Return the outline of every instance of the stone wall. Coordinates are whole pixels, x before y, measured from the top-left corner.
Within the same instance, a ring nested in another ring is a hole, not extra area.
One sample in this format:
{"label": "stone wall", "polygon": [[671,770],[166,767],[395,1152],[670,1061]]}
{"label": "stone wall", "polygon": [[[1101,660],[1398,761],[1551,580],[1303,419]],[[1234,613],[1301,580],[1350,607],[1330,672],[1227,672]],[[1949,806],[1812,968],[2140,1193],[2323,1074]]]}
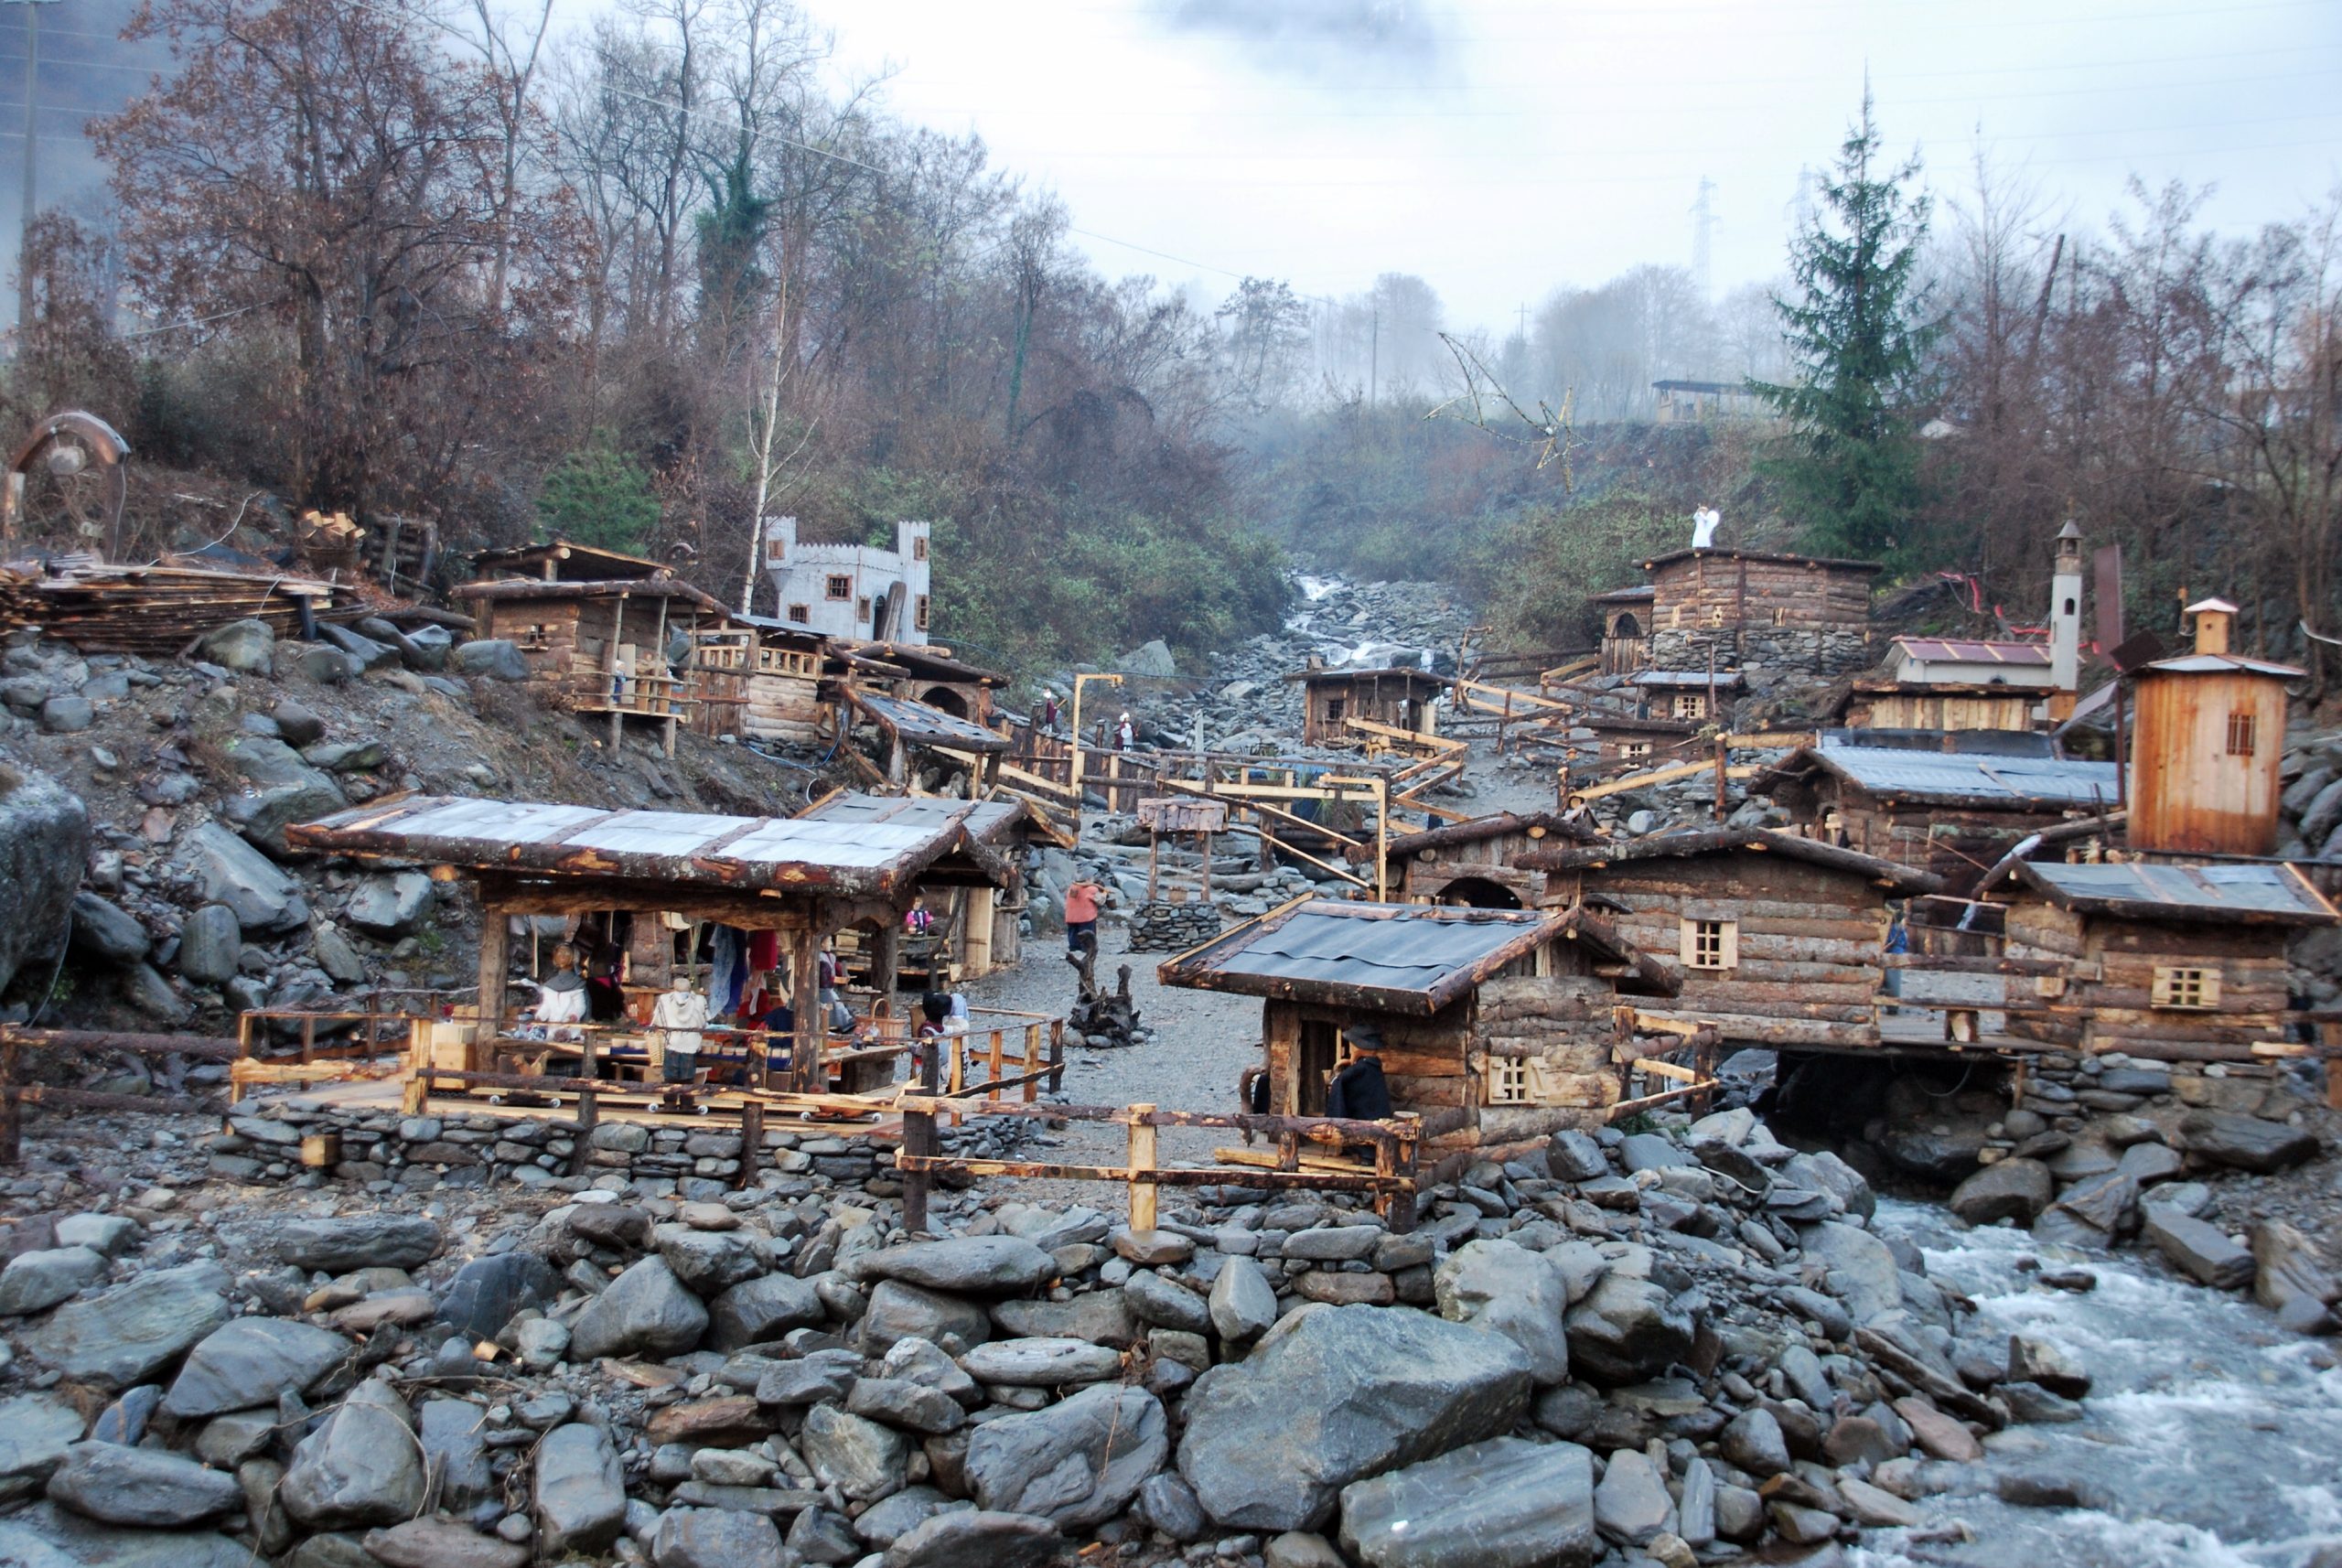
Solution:
{"label": "stone wall", "polygon": [[1661,628],[1651,633],[1649,665],[1655,671],[1706,671],[1712,656],[1718,670],[1740,669],[1752,690],[1762,693],[1784,680],[1810,677],[1831,679],[1869,669],[1875,661],[1867,633],[1858,629],[1750,627]]}
{"label": "stone wall", "polygon": [[1222,914],[1218,905],[1213,903],[1157,901],[1139,904],[1129,918],[1128,951],[1182,951],[1215,938],[1222,929]]}

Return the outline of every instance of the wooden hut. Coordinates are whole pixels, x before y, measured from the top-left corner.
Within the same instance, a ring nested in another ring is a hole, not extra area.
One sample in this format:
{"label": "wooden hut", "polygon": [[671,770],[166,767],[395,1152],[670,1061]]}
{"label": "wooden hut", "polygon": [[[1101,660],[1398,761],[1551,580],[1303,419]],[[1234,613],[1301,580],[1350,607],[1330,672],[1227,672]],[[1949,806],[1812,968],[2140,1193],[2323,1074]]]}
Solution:
{"label": "wooden hut", "polygon": [[470,605],[479,639],[508,639],[519,648],[529,669],[529,682],[552,704],[584,716],[607,717],[611,747],[618,747],[628,717],[658,725],[667,752],[673,754],[677,729],[697,701],[690,658],[682,660],[681,673],[668,659],[669,646],[678,634],[694,639],[702,627],[723,626],[730,616],[717,601],[660,568],[639,578],[509,578],[460,585],[452,595]]}
{"label": "wooden hut", "polygon": [[1531,909],[1542,903],[1542,877],[1514,866],[1515,858],[1551,843],[1583,843],[1595,839],[1595,830],[1582,821],[1547,812],[1506,812],[1393,837],[1386,844],[1386,864],[1399,873],[1395,897],[1407,903],[1500,909]]}
{"label": "wooden hut", "polygon": [[1607,912],[1620,939],[1645,952],[1674,955],[1681,972],[1681,992],[1663,1010],[1678,1021],[1713,1026],[1729,1045],[1859,1047],[1879,1044],[1875,999],[1881,990],[1889,899],[1939,891],[1940,878],[1878,857],[1774,831],[1718,829],[1663,834],[1626,841],[1541,848],[1518,857],[1517,866],[1543,875],[1547,906],[1563,909],[1596,907]]}
{"label": "wooden hut", "polygon": [[827,714],[821,692],[827,643],[823,638],[771,618],[736,615],[705,622],[694,629],[691,665],[698,702],[691,719],[693,731],[714,737],[729,735],[750,740],[805,745],[818,741]]}
{"label": "wooden hut", "polygon": [[1637,585],[1590,596],[1589,602],[1602,619],[1599,672],[1605,675],[1629,675],[1646,667],[1649,650],[1649,636],[1655,589],[1649,585]]}
{"label": "wooden hut", "polygon": [[[914,701],[962,719],[988,727],[993,724],[996,692],[1006,684],[1006,676],[957,660],[947,647],[890,642],[855,644],[854,651],[865,659],[898,671],[887,687],[889,694]],[[875,670],[866,670],[862,678],[865,685],[874,683]]]}
{"label": "wooden hut", "polygon": [[2062,1011],[2011,1015],[2010,1033],[2090,1053],[2118,1051],[2147,1059],[2193,1061],[2265,1059],[2252,1047],[2287,1040],[2290,1024],[2287,939],[2303,927],[2337,924],[2336,908],[2288,864],[2225,862],[2207,865],[2020,863],[2005,918],[2007,957],[2062,960],[2068,972],[2038,987]]}
{"label": "wooden hut", "polygon": [[1316,746],[1339,746],[1358,744],[1362,736],[1348,725],[1350,719],[1368,721],[1413,734],[1435,734],[1434,704],[1447,682],[1418,667],[1363,670],[1311,668],[1287,675],[1286,680],[1301,682],[1305,691],[1304,745]]}
{"label": "wooden hut", "polygon": [[2048,755],[2047,737],[1972,732],[1911,738],[1927,746],[1843,743],[1830,734],[1820,746],[1801,747],[1757,779],[1755,787],[1789,809],[1795,822],[1809,835],[1879,859],[1926,870],[1942,877],[1947,891],[1963,895],[2014,844],[2037,829],[2117,809],[2120,786],[2114,763],[2068,759]]}
{"label": "wooden hut", "polygon": [[1738,670],[1712,671],[1644,671],[1632,677],[1629,683],[1637,694],[1638,705],[1644,715],[1699,725],[1710,723],[1729,724],[1736,699],[1746,689],[1746,681]]}
{"label": "wooden hut", "polygon": [[1910,683],[1875,678],[1856,679],[1826,714],[1837,725],[1856,730],[2025,732],[2035,728],[2034,716],[2043,701],[2043,692],[1998,685],[1939,682]]}
{"label": "wooden hut", "polygon": [[2235,607],[2214,597],[2188,607],[2195,627],[2195,651],[2146,664],[2132,674],[2133,714],[2128,840],[2134,848],[2190,854],[2270,854],[2277,844],[2282,757],[2287,709],[2287,682],[2304,677],[2302,670],[2229,652]]}
{"label": "wooden hut", "polygon": [[652,559],[562,540],[558,540],[502,550],[479,553],[472,560],[482,578],[526,577],[542,581],[592,582],[624,581],[655,577],[670,571],[669,566]]}
{"label": "wooden hut", "polygon": [[937,796],[886,796],[843,792],[830,795],[800,814],[799,821],[841,824],[873,824],[932,831],[956,826],[974,843],[999,857],[1004,876],[996,883],[962,883],[947,888],[929,907],[934,927],[928,943],[914,942],[908,967],[899,921],[882,931],[872,929],[866,949],[871,983],[883,996],[891,993],[907,967],[937,981],[961,982],[1016,966],[1021,961],[1021,926],[1026,907],[1023,863],[1034,823],[1028,810],[1015,799],[970,801]]}
{"label": "wooden hut", "polygon": [[1649,664],[1656,670],[1685,671],[1724,667],[1835,676],[1868,668],[1871,584],[1883,566],[1877,563],[1724,549],[1684,549],[1660,555],[1643,563],[1654,591],[1649,625]]}
{"label": "wooden hut", "polygon": [[1395,1111],[1420,1112],[1427,1145],[1445,1174],[1475,1158],[1508,1159],[1533,1150],[1558,1129],[1600,1125],[1621,1098],[1633,1037],[1620,1031],[1613,1010],[1620,988],[1663,995],[1675,979],[1671,967],[1649,961],[1589,911],[1503,911],[1306,900],[1247,923],[1158,967],[1165,984],[1261,996],[1270,1110],[1286,1115],[1324,1115],[1327,1082],[1357,1055],[1352,1033],[1371,1028]]}
{"label": "wooden hut", "polygon": [[1670,761],[1684,759],[1703,725],[1699,723],[1661,718],[1600,714],[1582,720],[1580,726],[1594,733],[1599,760],[1602,764],[1660,766]]}

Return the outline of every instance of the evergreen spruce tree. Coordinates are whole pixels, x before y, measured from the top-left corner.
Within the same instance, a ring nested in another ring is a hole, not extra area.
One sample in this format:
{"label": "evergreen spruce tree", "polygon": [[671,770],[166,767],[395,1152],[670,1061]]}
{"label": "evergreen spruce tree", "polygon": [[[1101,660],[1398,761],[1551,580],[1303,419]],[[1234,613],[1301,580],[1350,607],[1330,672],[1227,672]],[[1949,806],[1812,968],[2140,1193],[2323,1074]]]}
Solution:
{"label": "evergreen spruce tree", "polygon": [[1790,385],[1749,384],[1792,425],[1786,452],[1763,466],[1782,489],[1785,506],[1802,522],[1808,547],[1826,553],[1891,556],[1905,545],[1923,492],[1914,408],[1928,348],[1939,329],[1914,274],[1930,213],[1928,199],[1904,190],[1918,173],[1917,157],[1890,171],[1882,168],[1882,139],[1866,88],[1860,119],[1843,142],[1835,173],[1821,179],[1822,209],[1791,242],[1792,273],[1799,297],[1775,300],[1799,374]]}

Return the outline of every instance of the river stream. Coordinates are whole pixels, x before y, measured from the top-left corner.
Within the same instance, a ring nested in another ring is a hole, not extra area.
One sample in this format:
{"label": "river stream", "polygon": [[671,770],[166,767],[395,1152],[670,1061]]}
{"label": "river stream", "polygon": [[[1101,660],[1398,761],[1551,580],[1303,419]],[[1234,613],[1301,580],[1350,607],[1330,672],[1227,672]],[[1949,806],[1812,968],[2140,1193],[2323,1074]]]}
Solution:
{"label": "river stream", "polygon": [[1957,1520],[1972,1529],[1973,1541],[1899,1540],[1906,1532],[1873,1532],[1848,1561],[1868,1568],[2305,1568],[2327,1547],[2342,1557],[2342,1379],[2324,1341],[2287,1335],[2249,1301],[2193,1285],[2139,1255],[2082,1260],[2100,1283],[2085,1294],[2042,1287],[2021,1263],[2037,1253],[2027,1233],[2000,1227],[1965,1231],[1932,1205],[1882,1201],[1878,1228],[1905,1234],[1925,1252],[1930,1275],[1974,1300],[1989,1330],[2039,1337],[2073,1351],[2095,1380],[2080,1423],[2014,1427],[1991,1440],[1982,1471],[2077,1477],[2096,1490],[2104,1506],[2088,1510],[2012,1508],[1990,1495],[1942,1495],[1921,1504],[1931,1528]]}

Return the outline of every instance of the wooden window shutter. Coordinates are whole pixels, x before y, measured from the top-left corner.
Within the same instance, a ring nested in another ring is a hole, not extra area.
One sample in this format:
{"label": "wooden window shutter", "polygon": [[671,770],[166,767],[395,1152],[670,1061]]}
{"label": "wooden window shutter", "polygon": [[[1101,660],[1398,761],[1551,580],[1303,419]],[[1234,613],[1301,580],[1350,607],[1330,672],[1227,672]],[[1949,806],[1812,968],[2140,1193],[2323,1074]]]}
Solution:
{"label": "wooden window shutter", "polygon": [[1727,969],[1736,969],[1738,965],[1737,944],[1737,920],[1722,921],[1722,967]]}
{"label": "wooden window shutter", "polygon": [[1696,922],[1687,918],[1679,921],[1679,960],[1687,968],[1693,967],[1695,959]]}

